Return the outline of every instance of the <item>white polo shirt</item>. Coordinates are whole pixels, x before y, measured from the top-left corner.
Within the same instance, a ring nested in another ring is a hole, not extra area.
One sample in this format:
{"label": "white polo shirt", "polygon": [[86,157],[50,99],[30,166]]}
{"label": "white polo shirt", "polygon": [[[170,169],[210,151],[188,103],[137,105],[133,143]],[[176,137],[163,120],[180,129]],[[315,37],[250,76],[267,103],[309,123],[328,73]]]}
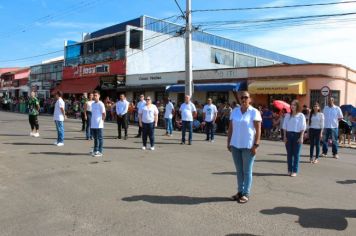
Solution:
{"label": "white polo shirt", "polygon": [[53,119],[56,121],[64,121],[64,116],[61,110],[61,108],[65,109],[65,103],[62,98],[60,98],[56,101],[55,106]]}
{"label": "white polo shirt", "polygon": [[149,106],[145,105],[142,109],[140,109],[138,113],[141,115],[142,113],[142,122],[147,124],[148,123],[152,123],[156,120],[154,120],[155,115],[158,115],[159,113],[158,109],[157,108],[154,104],[152,104]]}
{"label": "white polo shirt", "polygon": [[189,104],[183,103],[180,108],[180,109],[182,120],[183,121],[193,121],[193,115],[192,113],[197,111],[195,105],[191,102],[187,103]]}
{"label": "white polo shirt", "polygon": [[87,101],[86,104],[86,111],[91,112],[92,110],[92,105],[94,102],[92,99],[91,101]]}
{"label": "white polo shirt", "polygon": [[213,104],[210,105],[206,104],[203,109],[203,113],[205,113],[205,121],[208,122],[212,122],[214,118],[214,116],[217,114],[218,110],[217,112],[217,107]]}
{"label": "white polo shirt", "polygon": [[329,107],[330,106],[325,106],[323,111],[324,115],[324,128],[338,128],[339,126],[339,119],[342,119],[343,117],[342,111],[341,111],[340,107],[333,105],[335,106]]}
{"label": "white polo shirt", "polygon": [[298,113],[294,116],[292,116],[288,113],[285,117],[284,119],[283,128],[285,130],[288,132],[294,132],[298,133],[302,131],[306,130],[306,121],[305,117],[303,113]]}
{"label": "white polo shirt", "polygon": [[124,101],[118,101],[116,104],[116,113],[117,115],[121,115],[121,116],[126,114],[128,112],[129,102],[126,100],[122,100]]}
{"label": "white polo shirt", "polygon": [[173,118],[173,114],[172,113],[174,109],[174,107],[172,103],[173,102],[168,102],[165,107],[165,111],[164,118],[168,119],[172,119]]}
{"label": "white polo shirt", "polygon": [[230,117],[230,121],[232,121],[233,129],[230,144],[232,146],[239,149],[244,148],[250,149],[253,147],[255,139],[256,131],[254,126],[254,122],[257,121],[261,122],[262,118],[260,112],[252,106],[249,106],[246,112],[243,115],[240,107],[235,108],[231,113]]}
{"label": "white polo shirt", "polygon": [[92,110],[91,124],[91,128],[96,129],[104,128],[104,121],[102,118],[103,113],[106,113],[105,106],[102,101],[97,101],[99,102],[93,102],[91,106]]}

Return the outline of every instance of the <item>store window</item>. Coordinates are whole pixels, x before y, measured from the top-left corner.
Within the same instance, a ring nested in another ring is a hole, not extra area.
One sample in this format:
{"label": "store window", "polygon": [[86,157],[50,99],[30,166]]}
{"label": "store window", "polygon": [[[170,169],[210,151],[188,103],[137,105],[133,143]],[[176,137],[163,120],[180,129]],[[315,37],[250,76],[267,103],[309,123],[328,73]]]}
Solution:
{"label": "store window", "polygon": [[230,101],[229,100],[229,93],[227,92],[208,92],[207,94],[207,98],[211,98],[212,99],[214,104],[216,105]]}
{"label": "store window", "polygon": [[[325,105],[325,97],[321,95],[321,91],[319,90],[310,90],[310,102],[309,106],[312,107],[317,101],[320,105],[321,109],[323,109]],[[338,90],[331,90],[330,93],[330,97],[331,95],[334,99],[335,105],[339,106],[340,104],[340,91]]]}
{"label": "store window", "polygon": [[256,65],[256,58],[254,57],[249,56],[241,54],[236,54],[236,62],[235,66],[238,67],[255,67]]}
{"label": "store window", "polygon": [[234,53],[232,52],[227,51],[219,49],[213,48],[211,50],[211,62],[217,64],[232,66],[234,65]]}
{"label": "store window", "polygon": [[138,30],[130,30],[130,45],[129,43],[130,48],[135,49],[142,49],[142,44],[143,32]]}
{"label": "store window", "polygon": [[272,61],[259,58],[257,58],[257,66],[267,66],[272,65],[275,63]]}

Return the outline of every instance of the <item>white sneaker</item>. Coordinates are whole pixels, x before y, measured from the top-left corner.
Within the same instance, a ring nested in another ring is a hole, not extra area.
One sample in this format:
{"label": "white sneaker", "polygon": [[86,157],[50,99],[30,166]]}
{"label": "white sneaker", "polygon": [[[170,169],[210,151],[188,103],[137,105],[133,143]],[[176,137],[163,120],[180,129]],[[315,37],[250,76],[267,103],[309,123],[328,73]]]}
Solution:
{"label": "white sneaker", "polygon": [[146,147],[144,146],[143,145],[142,150],[146,150]]}
{"label": "white sneaker", "polygon": [[34,133],[32,132],[30,132],[30,136],[33,137],[34,137]]}
{"label": "white sneaker", "polygon": [[216,141],[213,139],[209,142],[214,143]]}
{"label": "white sneaker", "polygon": [[155,149],[154,145],[153,147],[150,148],[151,151],[154,151]]}
{"label": "white sneaker", "polygon": [[103,155],[103,154],[97,151],[94,155],[94,157],[102,157]]}
{"label": "white sneaker", "polygon": [[40,137],[40,134],[38,132],[33,135],[35,137]]}
{"label": "white sneaker", "polygon": [[57,146],[64,146],[64,143],[57,143]]}
{"label": "white sneaker", "polygon": [[94,155],[94,150],[92,148],[91,151],[89,153],[90,155]]}

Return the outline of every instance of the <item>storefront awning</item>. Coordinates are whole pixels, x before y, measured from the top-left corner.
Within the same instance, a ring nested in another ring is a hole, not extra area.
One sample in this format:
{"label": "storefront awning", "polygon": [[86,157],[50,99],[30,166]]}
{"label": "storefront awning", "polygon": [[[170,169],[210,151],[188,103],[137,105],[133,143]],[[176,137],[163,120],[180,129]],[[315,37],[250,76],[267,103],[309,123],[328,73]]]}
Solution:
{"label": "storefront awning", "polygon": [[288,94],[305,95],[306,93],[306,81],[304,80],[285,80],[283,81],[256,81],[249,84],[248,89],[249,93],[254,94]]}
{"label": "storefront awning", "polygon": [[83,78],[79,79],[63,80],[60,85],[59,85],[52,91],[52,95],[58,91],[62,91],[63,93],[70,94],[79,94],[83,93],[92,92],[95,88],[99,86],[99,78]]}
{"label": "storefront awning", "polygon": [[[218,91],[222,92],[235,91],[241,91],[246,90],[247,86],[246,82],[242,81],[244,82],[232,83],[219,83],[199,84],[194,84],[194,90],[195,92],[200,91]],[[184,93],[185,89],[185,85],[183,84],[178,84],[174,85],[171,85],[166,87],[166,92]]]}

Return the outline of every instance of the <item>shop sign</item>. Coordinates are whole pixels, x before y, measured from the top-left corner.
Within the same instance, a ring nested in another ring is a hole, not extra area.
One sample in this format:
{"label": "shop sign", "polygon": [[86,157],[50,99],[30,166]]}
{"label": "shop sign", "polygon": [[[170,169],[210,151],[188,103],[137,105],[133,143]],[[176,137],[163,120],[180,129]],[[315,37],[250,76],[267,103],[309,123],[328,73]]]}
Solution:
{"label": "shop sign", "polygon": [[328,86],[324,86],[321,88],[321,92],[322,96],[326,97],[329,96],[330,92],[330,88]]}
{"label": "shop sign", "polygon": [[50,81],[43,81],[42,84],[42,89],[47,90],[51,89],[52,87],[52,82]]}

